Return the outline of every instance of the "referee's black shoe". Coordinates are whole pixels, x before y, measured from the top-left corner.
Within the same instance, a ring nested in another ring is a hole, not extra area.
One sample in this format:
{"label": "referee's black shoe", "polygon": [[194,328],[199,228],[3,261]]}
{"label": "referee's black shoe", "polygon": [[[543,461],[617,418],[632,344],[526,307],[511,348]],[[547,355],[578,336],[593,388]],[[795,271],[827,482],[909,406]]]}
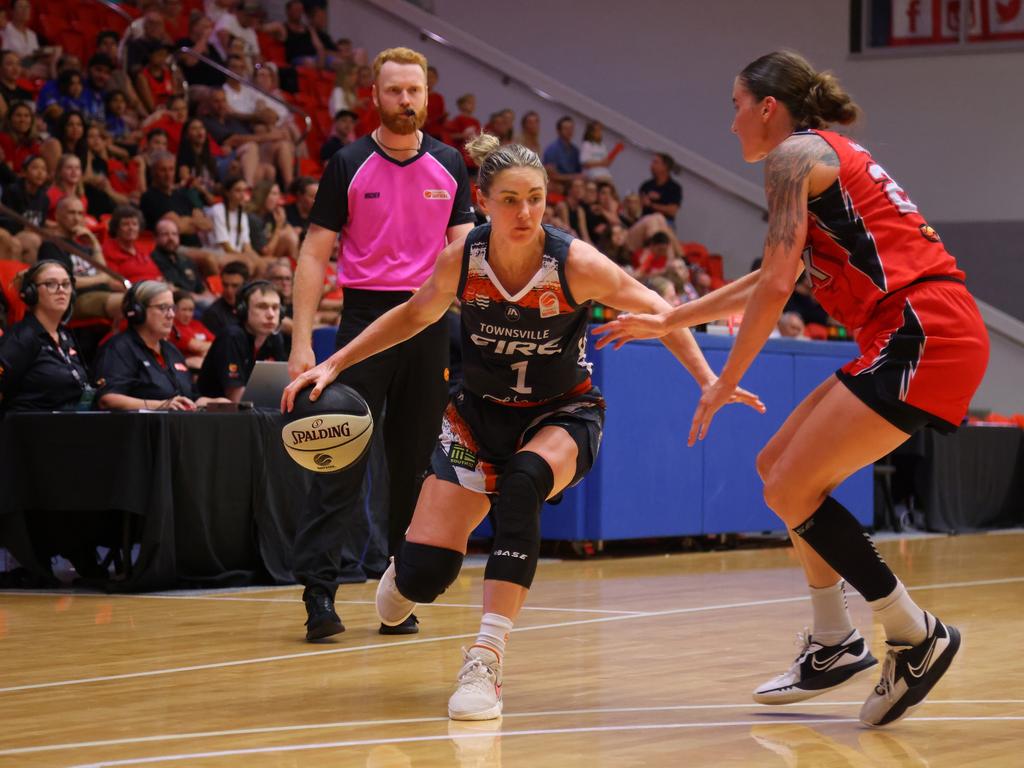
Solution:
{"label": "referee's black shoe", "polygon": [[398,635],[417,634],[419,631],[418,620],[415,614],[410,614],[404,621],[399,624],[393,626],[389,626],[381,623],[379,630],[379,634],[384,635]]}
{"label": "referee's black shoe", "polygon": [[306,629],[306,641],[311,642],[344,632],[345,628],[334,607],[334,597],[321,587],[306,588],[303,598],[307,614]]}

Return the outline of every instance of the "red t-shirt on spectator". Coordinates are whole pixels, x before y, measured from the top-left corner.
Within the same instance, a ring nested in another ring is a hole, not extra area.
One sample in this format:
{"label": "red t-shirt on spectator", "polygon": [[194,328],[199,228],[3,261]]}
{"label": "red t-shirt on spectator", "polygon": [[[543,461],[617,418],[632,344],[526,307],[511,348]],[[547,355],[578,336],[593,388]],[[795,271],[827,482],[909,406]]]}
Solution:
{"label": "red t-shirt on spectator", "polygon": [[169,114],[165,113],[159,119],[148,125],[145,129],[146,134],[157,128],[165,130],[168,135],[168,149],[171,153],[176,155],[180,144],[182,131],[185,125],[177,121]]}
{"label": "red t-shirt on spectator", "polygon": [[423,129],[427,134],[444,141],[444,124],[447,116],[444,98],[440,93],[429,93],[427,103],[427,117]]}
{"label": "red t-shirt on spectator", "polygon": [[41,146],[38,140],[27,143],[17,142],[13,136],[5,132],[0,132],[0,146],[4,154],[4,160],[14,172],[20,173],[24,160],[31,156],[40,154]]}
{"label": "red t-shirt on spectator", "polygon": [[174,326],[169,339],[176,348],[186,356],[193,354],[189,349],[189,345],[194,338],[201,341],[212,342],[216,336],[199,320],[194,318],[189,324],[185,325],[175,321]]}
{"label": "red t-shirt on spectator", "polygon": [[[64,191],[60,189],[55,185],[51,185],[46,192],[50,204],[47,214],[47,218],[52,220],[55,219],[55,212],[57,203],[66,195]],[[88,211],[86,196],[83,194],[80,198],[84,208]]]}
{"label": "red t-shirt on spectator", "polygon": [[107,161],[107,174],[112,187],[115,191],[128,196],[139,189],[138,163],[140,159],[134,156],[127,166],[115,157],[110,157]]}
{"label": "red t-shirt on spectator", "polygon": [[116,239],[110,238],[103,244],[103,254],[108,267],[134,283],[144,280],[163,280],[163,275],[148,253],[143,252],[136,243],[134,254],[124,249]]}
{"label": "red t-shirt on spectator", "polygon": [[[157,79],[153,74],[148,67],[143,68],[140,73],[147,83],[154,102],[154,106],[160,106],[164,105],[173,93],[174,83],[172,73],[169,67],[165,66],[161,70],[162,79]],[[180,141],[180,127],[178,133]]]}
{"label": "red t-shirt on spectator", "polygon": [[632,261],[635,269],[642,274],[650,274],[662,271],[666,268],[668,259],[667,255],[660,255],[648,248],[642,248],[633,254]]}

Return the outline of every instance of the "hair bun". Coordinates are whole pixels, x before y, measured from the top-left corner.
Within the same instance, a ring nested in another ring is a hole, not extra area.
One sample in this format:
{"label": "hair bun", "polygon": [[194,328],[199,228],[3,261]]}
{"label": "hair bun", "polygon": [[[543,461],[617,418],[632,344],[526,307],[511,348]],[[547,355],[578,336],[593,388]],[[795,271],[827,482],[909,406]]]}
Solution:
{"label": "hair bun", "polygon": [[466,142],[465,147],[467,151],[478,166],[482,166],[489,155],[496,151],[502,145],[498,137],[488,133],[482,133]]}

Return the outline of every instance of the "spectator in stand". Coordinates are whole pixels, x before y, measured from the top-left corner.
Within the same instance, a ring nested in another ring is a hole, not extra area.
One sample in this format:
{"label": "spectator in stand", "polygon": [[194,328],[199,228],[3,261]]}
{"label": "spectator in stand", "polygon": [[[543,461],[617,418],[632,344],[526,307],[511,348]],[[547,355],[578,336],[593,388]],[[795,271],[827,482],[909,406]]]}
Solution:
{"label": "spectator in stand", "polygon": [[[367,57],[365,49],[359,48],[355,48],[351,40],[345,37],[336,39],[336,55],[343,66],[350,67],[358,67],[367,64]],[[326,24],[326,16],[324,16],[324,24]]]}
{"label": "spectator in stand", "polygon": [[[290,350],[292,329],[294,273],[291,263],[287,260],[279,259],[266,270],[266,279],[274,286],[281,298],[281,306],[280,315],[281,319],[280,332],[284,338],[285,346]],[[321,312],[317,312],[317,320],[319,320]]]}
{"label": "spectator in stand", "polygon": [[427,77],[428,96],[427,101],[427,117],[423,129],[426,133],[440,140],[444,140],[445,135],[444,126],[448,119],[448,115],[444,98],[437,90],[439,76],[437,68],[433,66],[428,66]]}
{"label": "spectator in stand", "polygon": [[645,243],[642,249],[634,253],[633,264],[636,274],[648,276],[662,273],[665,269],[672,251],[672,245],[671,240],[665,232],[655,232]]}
{"label": "spectator in stand", "polygon": [[143,129],[148,131],[154,128],[161,128],[167,132],[168,140],[168,150],[173,154],[177,154],[181,141],[181,137],[185,124],[188,119],[188,103],[186,97],[180,94],[174,94],[167,99],[166,103],[156,110],[143,122]]}
{"label": "spectator in stand", "polygon": [[182,0],[163,0],[161,11],[164,17],[165,29],[171,41],[188,36],[189,24],[189,18],[184,11]]}
{"label": "spectator in stand", "polygon": [[107,410],[177,410],[192,411],[209,403],[210,398],[196,397],[191,374],[181,352],[168,340],[174,325],[175,306],[171,287],[160,280],[144,280],[125,293],[123,312],[129,324],[126,332],[115,335],[101,347],[95,366],[96,380],[100,407]]}
{"label": "spectator in stand", "polygon": [[142,133],[139,129],[139,122],[135,114],[128,109],[128,102],[125,92],[119,89],[115,89],[106,93],[104,126],[117,145],[133,154],[142,138]]}
{"label": "spectator in stand", "polygon": [[248,219],[245,209],[251,188],[242,177],[232,177],[225,181],[223,202],[216,203],[205,211],[212,223],[212,228],[206,237],[208,246],[223,253],[221,260],[228,259],[245,261],[251,272],[255,273],[261,262],[261,255],[253,248]]}
{"label": "spectator in stand", "polygon": [[241,289],[238,295],[238,319],[218,333],[204,360],[197,382],[199,390],[206,397],[225,397],[237,404],[240,400],[256,360],[283,361],[289,358],[279,330],[280,324],[281,298],[275,287],[268,281],[257,280]]}
{"label": "spectator in stand", "polygon": [[11,6],[10,20],[0,33],[3,49],[14,52],[20,57],[30,76],[36,78],[44,78],[50,76],[61,49],[57,47],[40,47],[36,33],[30,28],[32,5],[28,0],[15,0]]}
{"label": "spectator in stand", "polygon": [[191,371],[198,371],[201,367],[204,359],[214,339],[214,335],[195,315],[196,301],[190,292],[182,290],[175,290],[173,296],[175,307],[174,325],[169,338],[171,342],[185,358],[186,364]]}
{"label": "spectator in stand", "polygon": [[358,95],[357,88],[358,69],[354,66],[345,66],[337,71],[334,86],[329,97],[328,107],[331,113],[335,114],[342,109],[346,109],[356,113],[357,118],[360,111],[366,108],[366,102]]}
{"label": "spectator in stand", "polygon": [[21,86],[18,82],[22,75],[21,63],[18,54],[12,51],[2,50],[0,54],[0,118],[6,117],[10,108],[14,103],[23,101],[32,102],[32,94]]}
{"label": "spectator in stand", "polygon": [[162,44],[156,44],[151,46],[147,54],[145,66],[140,70],[136,77],[136,88],[147,114],[152,114],[157,108],[163,106],[175,94],[181,92],[182,86],[177,74],[171,69],[168,63],[170,52],[170,47]]}
{"label": "spectator in stand", "polygon": [[699,297],[709,294],[713,288],[712,279],[709,273],[702,269],[693,271],[693,284]]}
{"label": "spectator in stand", "polygon": [[[261,144],[270,142],[288,144],[287,139],[282,140],[278,134],[268,131],[258,135],[253,133],[247,123],[230,116],[226,96],[223,90],[218,90],[211,93],[209,104],[210,115],[202,120],[208,133],[218,145],[230,153],[219,161],[218,172],[222,179],[226,177],[232,163],[237,160],[240,172],[250,186],[263,178],[274,178],[274,167],[261,162]],[[282,154],[288,154],[286,149]]]}
{"label": "spectator in stand", "polygon": [[[121,281],[98,270],[95,266],[79,256],[59,240],[48,240],[39,247],[39,260],[49,260],[61,263],[75,278],[75,292],[71,319],[107,318],[116,323],[121,320],[121,300],[125,287]],[[91,259],[102,266],[106,266],[99,241],[85,225],[85,209],[80,200],[70,196],[59,200],[56,210],[56,233],[58,237],[84,247],[91,251]]]}
{"label": "spectator in stand", "polygon": [[628,271],[632,274],[632,253],[626,245],[627,233],[625,227],[620,223],[610,224],[610,232],[608,241],[602,250],[611,260]]}
{"label": "spectator in stand", "polygon": [[286,18],[283,26],[285,54],[285,60],[295,67],[303,66],[336,69],[342,62],[334,56],[336,45],[326,32],[313,26],[310,22],[303,18],[305,11],[302,0],[290,0],[286,5]]}
{"label": "spectator in stand", "polygon": [[265,180],[257,185],[253,192],[250,208],[249,219],[250,236],[254,248],[261,257],[277,259],[285,258],[293,265],[298,257],[299,239],[297,231],[288,223],[280,189],[276,182]]}
{"label": "spectator in stand", "polygon": [[14,102],[7,113],[3,131],[0,135],[0,149],[3,153],[3,161],[14,171],[20,170],[27,158],[41,155],[42,146],[36,128],[33,110],[29,102]]}
{"label": "spectator in stand", "polygon": [[445,125],[445,131],[448,135],[449,139],[462,153],[468,168],[472,171],[476,169],[475,162],[465,150],[464,146],[466,142],[480,134],[482,130],[481,122],[474,116],[476,105],[475,95],[471,93],[465,93],[456,100],[458,114]]}
{"label": "spectator in stand", "polygon": [[169,138],[167,132],[161,128],[154,128],[147,131],[141,154],[134,158],[139,164],[137,169],[140,175],[141,188],[144,192],[152,183],[150,168],[156,156],[160,153],[169,151]]}
{"label": "spectator in stand", "polygon": [[246,264],[240,261],[233,261],[226,264],[220,271],[221,285],[221,297],[206,309],[202,316],[203,323],[215,334],[220,334],[227,327],[236,321],[235,311],[236,297],[243,285],[249,281],[250,272]]}
{"label": "spectator in stand", "polygon": [[162,274],[150,255],[138,242],[142,226],[142,213],[132,206],[118,206],[114,211],[109,222],[109,237],[103,245],[103,252],[107,265],[133,283],[145,280],[162,280]]}
{"label": "spectator in stand", "polygon": [[580,151],[580,162],[588,179],[610,181],[612,177],[610,166],[622,149],[622,145],[618,144],[610,151],[603,142],[603,125],[597,121],[589,121],[585,128],[583,140]]}
{"label": "spectator in stand", "polygon": [[[191,97],[201,102],[207,99],[212,90],[221,88],[226,80],[226,75],[192,55],[186,55],[178,59],[179,66],[189,87]],[[188,37],[175,42],[175,48],[187,47],[221,66],[226,64],[225,60],[213,45],[211,39],[213,33],[214,23],[209,17],[198,11],[193,11],[190,16]]]}
{"label": "spectator in stand", "polygon": [[81,200],[88,212],[88,202],[84,190],[82,166],[78,155],[66,154],[61,156],[58,162],[53,185],[48,188],[47,193],[50,204],[47,213],[47,220],[54,220],[56,205],[59,200],[66,196],[74,196]]}
{"label": "spectator in stand", "polygon": [[215,24],[225,13],[231,13],[238,3],[238,0],[204,0],[203,4],[205,15]]}
{"label": "spectator in stand", "polygon": [[612,183],[605,181],[597,183],[597,200],[590,208],[591,217],[587,221],[593,221],[591,235],[595,245],[600,250],[605,251],[609,245],[613,227],[623,225],[619,213],[620,205],[615,187]]}
{"label": "spectator in stand", "polygon": [[[41,227],[46,220],[50,205],[47,183],[48,174],[45,161],[37,155],[27,157],[19,169],[22,174],[15,182],[3,189],[2,199],[4,204],[36,226]],[[23,229],[21,224],[7,219],[0,219],[4,230],[13,235],[15,242],[9,245],[18,252],[12,251],[8,257],[30,263],[35,263],[42,240],[39,235],[27,229]]]}
{"label": "spectator in stand", "polygon": [[83,113],[88,121],[105,121],[105,94],[110,83],[112,72],[117,64],[105,54],[101,53],[94,53],[88,61],[87,71],[82,98],[84,102]]}
{"label": "spectator in stand", "polygon": [[48,167],[55,173],[58,160],[63,154],[77,154],[84,148],[85,122],[82,113],[77,111],[68,111],[61,115],[58,121],[56,130],[51,133],[51,137],[43,142],[41,146],[41,154],[47,161]]}
{"label": "spectator in stand", "polygon": [[152,183],[142,196],[140,205],[146,228],[155,232],[159,221],[169,218],[176,227],[176,235],[180,232],[182,244],[196,249],[202,245],[201,235],[212,231],[213,223],[203,211],[203,202],[193,185],[188,187],[175,185],[176,168],[175,157],[167,151],[155,154],[151,167]]}
{"label": "spectator in stand", "polygon": [[521,119],[521,133],[516,137],[515,142],[532,150],[539,155],[541,154],[540,134],[540,118],[538,113],[534,111],[528,111]]}
{"label": "spectator in stand", "polygon": [[147,65],[151,51],[156,47],[169,45],[173,42],[167,33],[163,16],[159,11],[159,2],[146,2],[143,7],[151,8],[132,23],[125,32],[121,47],[122,54],[118,59],[124,61],[126,70],[130,77],[135,78],[141,69]]}
{"label": "spectator in stand", "polygon": [[[257,68],[251,80],[256,89],[256,106],[267,114],[273,113],[275,120],[269,124],[269,128],[285,132],[292,148],[292,158],[301,151],[303,157],[308,155],[305,144],[296,144],[301,134],[291,111],[286,104],[285,94],[280,90],[277,68],[273,63],[265,63]],[[285,166],[288,171],[287,184],[294,178],[294,169],[292,163]],[[269,98],[267,94],[276,98]]]}
{"label": "spectator in stand", "polygon": [[10,327],[0,339],[0,409],[7,411],[41,410],[45,411],[87,409],[91,407],[93,394],[84,365],[77,351],[73,337],[65,325],[74,289],[73,277],[63,264],[51,261],[41,261],[20,275],[20,293],[28,308],[24,319]]}
{"label": "spectator in stand", "polygon": [[336,152],[348,144],[355,140],[354,131],[358,116],[353,112],[347,109],[342,109],[334,114],[334,121],[331,134],[320,147],[320,159],[322,163],[327,163]]}
{"label": "spectator in stand", "polygon": [[680,304],[695,300],[700,296],[692,282],[692,272],[686,261],[680,257],[674,257],[669,260],[664,272],[665,277],[672,281]]}
{"label": "spectator in stand", "polygon": [[43,116],[51,130],[58,125],[60,119],[66,113],[74,113],[84,116],[87,106],[81,72],[76,69],[67,69],[58,74],[56,92],[46,97],[40,95],[37,105],[37,111]]}
{"label": "spectator in stand", "polygon": [[209,291],[200,271],[196,264],[181,246],[181,239],[177,223],[169,216],[158,221],[155,227],[156,244],[150,256],[162,274],[164,280],[176,288],[187,291],[195,296],[198,301],[205,305],[211,305],[217,298]]}
{"label": "spectator in stand", "polygon": [[510,108],[506,108],[491,114],[488,124],[484,127],[484,131],[496,136],[502,144],[511,144],[514,140],[514,112]]}
{"label": "spectator in stand", "polygon": [[829,325],[830,319],[827,313],[814,297],[812,285],[809,275],[805,270],[797,280],[792,294],[784,307],[784,312],[794,312],[799,314],[805,325],[814,324],[825,326]]}
{"label": "spectator in stand", "polygon": [[589,233],[587,211],[584,201],[585,183],[582,178],[574,178],[567,188],[565,198],[556,205],[556,217],[568,224],[571,233],[588,243],[592,242]]}
{"label": "spectator in stand", "polygon": [[642,203],[643,203],[643,215],[662,214],[670,227],[674,229],[675,219],[683,199],[683,191],[681,185],[670,176],[677,171],[677,165],[672,157],[666,153],[656,153],[652,158],[650,168],[652,177],[641,184],[639,191]]}
{"label": "spectator in stand", "polygon": [[111,165],[115,172],[126,170],[120,161],[110,155],[108,138],[103,127],[98,122],[87,127],[84,145],[79,155],[83,169],[83,182],[90,213],[96,217],[111,213],[116,206],[130,203],[129,196],[114,189],[111,179]]}
{"label": "spectator in stand", "polygon": [[569,184],[575,178],[582,177],[582,168],[579,149],[572,141],[574,130],[574,120],[568,116],[563,116],[557,121],[556,128],[559,137],[544,150],[543,162],[550,179],[563,184]]}
{"label": "spectator in stand", "polygon": [[682,303],[673,283],[667,276],[661,275],[655,275],[646,279],[646,283],[649,288],[659,294],[670,306],[674,307],[678,306]]}
{"label": "spectator in stand", "polygon": [[619,213],[623,225],[629,228],[638,223],[643,217],[642,206],[642,202],[639,195],[634,192],[630,192],[623,197]]}
{"label": "spectator in stand", "polygon": [[802,339],[806,340],[808,338],[805,334],[805,324],[800,314],[794,311],[783,312],[778,321],[776,330],[772,332],[771,337],[776,337]]}
{"label": "spectator in stand", "polygon": [[318,190],[318,182],[310,177],[299,177],[292,186],[291,191],[295,198],[293,203],[287,205],[285,209],[288,222],[299,231],[299,237],[300,243],[304,239],[310,223],[309,219]]}
{"label": "spectator in stand", "polygon": [[200,118],[194,117],[187,121],[184,132],[184,139],[179,147],[177,158],[177,176],[183,185],[190,186],[198,192],[207,206],[214,203],[213,194],[217,186],[218,170],[211,142],[204,123]]}
{"label": "spectator in stand", "polygon": [[225,12],[215,23],[211,42],[226,60],[229,44],[233,38],[241,39],[245,45],[244,51],[251,64],[261,63],[263,59],[256,30],[260,27],[260,20],[264,12],[260,0],[243,0],[235,13]]}
{"label": "spectator in stand", "polygon": [[373,103],[372,94],[374,77],[372,68],[364,64],[359,66],[357,70],[356,95],[362,105],[355,110],[360,116],[357,132],[359,136],[365,135],[373,131],[379,123],[377,116],[377,111]]}
{"label": "spectator in stand", "polygon": [[120,39],[117,33],[109,29],[98,32],[96,40],[96,53],[106,55],[114,64],[111,70],[110,77],[104,90],[107,95],[114,90],[119,90],[123,92],[126,99],[128,112],[136,119],[142,114],[142,106],[126,69],[120,65],[119,45]]}

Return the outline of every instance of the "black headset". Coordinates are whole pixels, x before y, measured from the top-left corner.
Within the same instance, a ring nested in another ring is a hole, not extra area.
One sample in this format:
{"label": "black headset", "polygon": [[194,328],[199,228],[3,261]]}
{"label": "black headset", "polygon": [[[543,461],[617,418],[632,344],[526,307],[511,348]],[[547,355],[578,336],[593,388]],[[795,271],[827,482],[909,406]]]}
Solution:
{"label": "black headset", "polygon": [[30,267],[24,272],[19,295],[27,307],[33,307],[37,305],[39,300],[39,290],[35,280],[36,276],[45,268],[49,266],[58,266],[68,274],[71,284],[71,289],[68,309],[61,322],[66,322],[70,317],[76,297],[75,283],[76,283],[74,275],[63,262],[53,259],[43,259]]}
{"label": "black headset", "polygon": [[126,292],[122,302],[122,312],[126,320],[130,326],[138,326],[145,324],[146,314],[146,308],[139,300],[136,294],[136,288],[138,284],[133,284]]}
{"label": "black headset", "polygon": [[[283,297],[278,289],[273,283],[268,280],[258,279],[260,280],[254,280],[244,285],[238,292],[235,305],[235,314],[240,324],[244,327],[248,320],[249,300],[251,294],[258,290],[265,291],[268,289],[276,293],[283,302]],[[278,330],[280,327],[282,320],[279,312],[279,317]]]}

